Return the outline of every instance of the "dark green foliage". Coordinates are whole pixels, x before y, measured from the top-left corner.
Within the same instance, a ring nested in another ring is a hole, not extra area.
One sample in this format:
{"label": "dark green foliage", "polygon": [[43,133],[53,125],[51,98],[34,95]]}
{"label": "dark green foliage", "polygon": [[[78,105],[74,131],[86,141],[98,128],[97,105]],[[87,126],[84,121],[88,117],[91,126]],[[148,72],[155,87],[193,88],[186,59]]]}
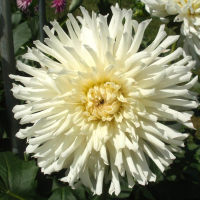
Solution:
{"label": "dark green foliage", "polygon": [[28,23],[29,26],[31,30],[32,35],[32,39],[35,40],[37,40],[39,35],[39,16],[35,15],[37,16],[32,17]]}
{"label": "dark green foliage", "polygon": [[22,18],[22,12],[21,14],[18,10],[17,12],[13,13],[11,17],[12,17],[12,27],[13,29],[16,28],[17,24],[18,25]]}
{"label": "dark green foliage", "polygon": [[44,199],[38,195],[35,190],[37,185],[36,181],[34,180],[37,173],[38,169],[34,160],[30,161],[23,161],[21,160],[10,152],[3,152],[1,153],[0,154],[0,164],[1,162],[0,169],[0,189],[2,197],[1,198],[2,200],[6,199],[13,200],[17,198],[22,200],[24,199],[33,200],[37,198],[42,199],[40,200]]}
{"label": "dark green foliage", "polygon": [[53,200],[57,199],[64,200],[77,200],[75,196],[73,194],[71,190],[71,188],[65,187],[61,187],[63,188],[59,188],[54,191],[52,195],[48,200]]}
{"label": "dark green foliage", "polygon": [[99,0],[97,4],[99,11],[99,12],[101,15],[105,15],[109,14],[108,18],[108,22],[110,22],[111,18],[111,13],[112,15],[111,9],[112,8],[110,8],[112,4],[107,0]]}
{"label": "dark green foliage", "polygon": [[22,45],[23,45],[30,40],[30,39],[32,35],[31,36],[31,31],[29,27],[28,28],[28,24],[26,21],[24,22],[19,25],[13,30],[13,34],[14,48],[14,52],[16,53]]}
{"label": "dark green foliage", "polygon": [[71,4],[70,4],[68,12],[70,12],[70,13],[75,11],[78,7],[79,8],[83,1],[84,0],[72,0]]}
{"label": "dark green foliage", "polygon": [[139,0],[132,0],[133,3],[132,8],[132,9],[134,13],[134,17],[148,17],[149,15],[145,9],[145,4],[143,3]]}

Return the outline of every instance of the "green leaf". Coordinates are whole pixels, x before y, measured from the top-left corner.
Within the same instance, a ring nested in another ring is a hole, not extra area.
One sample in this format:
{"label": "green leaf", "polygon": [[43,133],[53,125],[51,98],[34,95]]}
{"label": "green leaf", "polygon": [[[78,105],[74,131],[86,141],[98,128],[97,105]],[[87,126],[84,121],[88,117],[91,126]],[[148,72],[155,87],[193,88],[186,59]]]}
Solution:
{"label": "green leaf", "polygon": [[22,45],[29,41],[32,35],[31,32],[30,27],[29,29],[28,25],[26,21],[22,23],[16,27],[13,31],[14,48],[14,50],[15,54],[16,53]]}
{"label": "green leaf", "polygon": [[170,176],[169,177],[168,175],[167,180],[171,181],[175,181],[177,179],[176,175],[172,175]]}
{"label": "green leaf", "polygon": [[142,195],[143,196],[144,196],[146,200],[156,200],[149,190],[146,186],[140,186],[140,191]]}
{"label": "green leaf", "polygon": [[196,155],[199,155],[200,157],[200,148],[196,151]]}
{"label": "green leaf", "polygon": [[79,8],[83,1],[84,0],[72,0],[72,1],[69,7],[69,11],[67,12],[73,12],[78,8]]}
{"label": "green leaf", "polygon": [[192,91],[200,93],[200,83],[198,82],[197,82],[192,89]]}
{"label": "green leaf", "polygon": [[79,186],[76,190],[72,190],[73,193],[75,197],[79,200],[86,200],[87,199],[85,194],[85,190],[83,186]]}
{"label": "green leaf", "polygon": [[32,18],[31,19],[29,23],[29,26],[31,30],[32,34],[33,40],[37,40],[38,39],[39,31],[39,16],[35,16]]}
{"label": "green leaf", "polygon": [[2,196],[0,196],[0,199],[3,200],[16,200],[16,198],[10,198],[9,196],[2,194]]}
{"label": "green leaf", "polygon": [[193,143],[189,143],[188,145],[188,149],[192,151],[193,150],[194,150],[199,147],[199,146]]}
{"label": "green leaf", "polygon": [[53,190],[54,192],[54,190],[64,187],[64,186],[61,181],[60,183],[55,176],[53,179],[52,191]]}
{"label": "green leaf", "polygon": [[156,182],[162,181],[164,179],[163,174],[154,162],[149,158],[149,164],[150,162],[149,166],[150,170],[156,175]]}
{"label": "green leaf", "polygon": [[36,182],[34,181],[38,170],[38,168],[36,165],[35,161],[25,161],[21,160],[16,156],[15,156],[10,152],[4,152],[0,153],[0,164],[1,162],[0,169],[0,190],[3,194],[3,198],[2,196],[1,199],[6,200],[6,199],[13,200],[19,199],[22,200],[33,200],[38,199],[40,200],[45,199],[36,194]]}
{"label": "green leaf", "polygon": [[122,185],[121,186],[121,191],[119,195],[118,194],[118,198],[125,198],[129,197],[131,192],[132,192],[132,188],[128,188],[127,184],[126,186]]}
{"label": "green leaf", "polygon": [[195,168],[199,171],[200,171],[200,164],[196,163],[192,163],[191,166]]}
{"label": "green leaf", "polygon": [[190,180],[192,180],[193,183],[195,183],[199,181],[199,172],[195,169],[190,167],[186,167],[183,171],[184,171],[184,173],[187,177],[188,182]]}
{"label": "green leaf", "polygon": [[15,28],[16,28],[17,24],[18,25],[22,18],[22,14],[18,11],[15,13],[13,13],[11,17],[12,17],[12,27]]}
{"label": "green leaf", "polygon": [[100,195],[101,196],[96,195],[94,196],[93,196],[92,200],[103,200],[102,196]]}
{"label": "green leaf", "polygon": [[55,190],[54,191],[50,198],[47,200],[77,200],[73,194],[71,190],[70,192],[71,189],[68,187],[62,187],[64,188],[59,188]]}

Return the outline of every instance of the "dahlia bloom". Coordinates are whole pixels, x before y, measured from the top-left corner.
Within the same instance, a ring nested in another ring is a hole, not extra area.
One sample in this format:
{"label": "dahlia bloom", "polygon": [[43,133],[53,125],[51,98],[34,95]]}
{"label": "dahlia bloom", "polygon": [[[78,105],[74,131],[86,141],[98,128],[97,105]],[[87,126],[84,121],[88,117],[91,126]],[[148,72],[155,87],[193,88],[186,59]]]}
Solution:
{"label": "dahlia bloom", "polygon": [[191,36],[193,37],[185,36],[186,37],[181,36],[180,40],[180,44],[182,42],[183,44],[184,56],[187,55],[192,55],[193,59],[195,59],[198,66],[200,66],[200,42],[199,38],[195,35]]}
{"label": "dahlia bloom", "polygon": [[174,20],[176,22],[183,22],[182,24],[181,31],[183,35],[187,35],[191,33],[192,33],[200,37],[200,17],[199,19],[200,13],[200,1],[198,0],[158,0],[160,1],[154,0],[143,0],[141,1],[145,3],[146,10],[153,15],[159,17],[165,17],[171,15],[177,15]]}
{"label": "dahlia bloom", "polygon": [[[170,36],[166,38],[166,33],[162,24],[155,39],[145,50],[139,51],[144,32],[150,22],[150,19],[139,23],[132,19],[132,10],[122,10],[117,6],[111,7],[113,15],[109,25],[107,23],[107,16],[97,15],[93,12],[91,18],[85,9],[80,7],[84,17],[77,17],[81,24],[81,29],[75,18],[69,13],[69,19],[66,23],[70,35],[67,35],[56,21],[52,22],[53,27],[52,31],[46,25],[44,29],[49,38],[45,39],[46,46],[39,41],[35,41],[36,48],[29,49],[24,58],[40,63],[41,68],[35,68],[18,61],[17,68],[31,76],[10,75],[11,78],[22,83],[18,85],[14,84],[12,90],[15,98],[27,101],[22,105],[16,105],[13,109],[16,119],[21,119],[20,124],[27,124],[32,123],[32,125],[24,129],[20,129],[16,136],[22,139],[27,138],[28,145],[25,152],[34,154],[42,171],[47,174],[66,168],[66,176],[60,180],[68,183],[73,189],[82,184],[90,188],[93,193],[101,195],[103,182],[110,182],[109,194],[119,195],[121,189],[119,183],[123,181],[123,177],[127,177],[128,187],[132,188],[136,181],[142,185],[146,185],[150,181],[156,181],[156,176],[149,168],[149,158],[153,161],[162,172],[175,158],[172,152],[179,152],[184,145],[183,140],[189,135],[180,133],[175,129],[176,125],[170,126],[164,125],[162,121],[175,121],[193,129],[190,119],[193,114],[188,110],[198,107],[196,93],[188,91],[197,82],[197,77],[190,80],[192,75],[190,71],[195,65],[190,56],[177,60],[184,53],[180,47],[172,53],[164,57],[159,57],[167,48],[177,40],[179,36]],[[134,37],[132,37],[132,27],[134,31]],[[53,35],[55,30],[57,36]]]}
{"label": "dahlia bloom", "polygon": [[191,55],[194,55],[194,57],[198,63],[199,66],[200,64],[198,56],[200,56],[200,50],[196,50],[200,48],[192,47],[195,44],[191,45],[191,41],[195,41],[194,40],[198,42],[199,45],[200,41],[200,1],[198,0],[146,0],[142,0],[143,3],[145,3],[145,7],[147,11],[153,15],[161,18],[172,15],[177,15],[174,19],[175,22],[182,22],[181,30],[181,34],[186,37],[185,42],[190,42],[187,44],[185,44],[190,46],[190,49]]}
{"label": "dahlia bloom", "polygon": [[31,3],[33,1],[31,0],[17,0],[17,4],[18,8],[22,10],[22,11],[26,11]]}
{"label": "dahlia bloom", "polygon": [[53,4],[52,7],[53,9],[55,7],[56,8],[55,13],[59,12],[58,13],[64,12],[63,11],[66,7],[66,0],[53,0],[52,3]]}

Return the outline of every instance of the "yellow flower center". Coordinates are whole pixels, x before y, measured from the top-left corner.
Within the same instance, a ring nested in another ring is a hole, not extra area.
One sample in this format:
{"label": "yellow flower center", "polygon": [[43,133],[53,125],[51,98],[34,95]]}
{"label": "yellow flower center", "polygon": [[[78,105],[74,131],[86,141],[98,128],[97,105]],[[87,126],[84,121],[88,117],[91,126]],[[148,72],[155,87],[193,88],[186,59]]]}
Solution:
{"label": "yellow flower center", "polygon": [[87,116],[89,121],[94,120],[111,121],[116,113],[118,112],[121,106],[122,99],[123,99],[122,95],[120,91],[121,86],[118,85],[113,82],[107,82],[99,85],[95,85],[94,87],[90,88],[86,94],[82,99],[82,103],[83,102],[85,106],[85,110],[84,114]]}

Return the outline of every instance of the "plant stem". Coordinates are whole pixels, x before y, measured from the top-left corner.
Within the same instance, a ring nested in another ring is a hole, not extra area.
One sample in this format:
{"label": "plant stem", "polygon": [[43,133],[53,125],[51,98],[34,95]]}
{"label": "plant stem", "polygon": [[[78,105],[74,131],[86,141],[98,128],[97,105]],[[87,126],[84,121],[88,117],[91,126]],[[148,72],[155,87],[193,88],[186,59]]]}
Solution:
{"label": "plant stem", "polygon": [[7,191],[2,187],[0,185],[1,190],[5,193],[16,198],[20,200],[26,200],[22,198],[15,194],[14,194],[8,190]]}
{"label": "plant stem", "polygon": [[173,44],[171,50],[170,54],[171,52],[172,54],[175,50],[177,45],[177,41],[174,43]]}
{"label": "plant stem", "polygon": [[24,160],[27,161],[28,161],[29,154],[24,153]]}
{"label": "plant stem", "polygon": [[121,7],[121,0],[118,0],[119,4],[120,9]]}
{"label": "plant stem", "polygon": [[8,190],[6,193],[20,200],[26,200],[22,198],[17,195],[14,194]]}
{"label": "plant stem", "polygon": [[[170,54],[174,52],[176,48],[177,44],[177,40],[175,43],[173,43],[170,53]],[[172,61],[168,63],[169,65],[173,62]]]}

